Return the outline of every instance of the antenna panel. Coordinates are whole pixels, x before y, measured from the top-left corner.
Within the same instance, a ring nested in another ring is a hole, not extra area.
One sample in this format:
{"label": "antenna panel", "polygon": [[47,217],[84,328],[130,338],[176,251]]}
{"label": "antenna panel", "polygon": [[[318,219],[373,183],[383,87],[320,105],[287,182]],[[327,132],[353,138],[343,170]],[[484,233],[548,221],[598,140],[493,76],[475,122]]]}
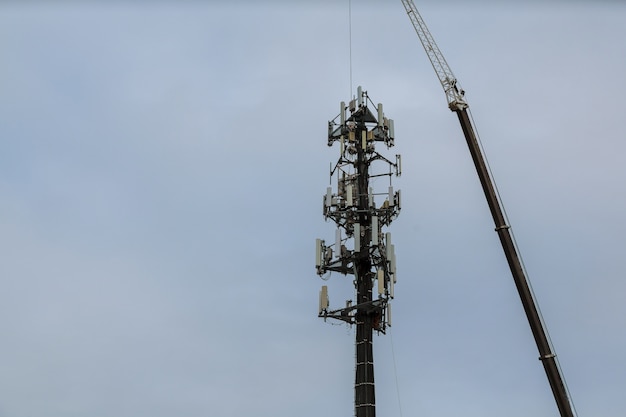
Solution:
{"label": "antenna panel", "polygon": [[401,176],[402,171],[401,156],[402,155],[397,154],[396,157],[396,176]]}
{"label": "antenna panel", "polygon": [[346,187],[346,205],[350,207],[351,206],[353,206],[353,186],[352,184],[348,184]]}
{"label": "antenna panel", "polygon": [[378,216],[372,216],[371,223],[371,230],[372,238],[371,236],[372,245],[376,245],[376,247],[379,243],[379,231],[378,220]]}
{"label": "antenna panel", "polygon": [[322,287],[319,294],[319,313],[321,313],[328,308],[329,303],[327,286],[322,286]]}
{"label": "antenna panel", "polygon": [[318,238],[317,240],[316,238],[316,261],[315,266],[319,268],[322,264],[322,240]]}

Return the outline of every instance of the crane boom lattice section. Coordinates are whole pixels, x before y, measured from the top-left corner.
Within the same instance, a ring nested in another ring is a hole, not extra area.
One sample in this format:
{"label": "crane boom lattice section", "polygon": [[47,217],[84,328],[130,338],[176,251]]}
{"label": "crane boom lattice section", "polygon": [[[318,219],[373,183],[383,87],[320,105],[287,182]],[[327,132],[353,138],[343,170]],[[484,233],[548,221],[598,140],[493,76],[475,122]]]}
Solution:
{"label": "crane boom lattice section", "polygon": [[417,34],[428,56],[446,95],[448,105],[452,111],[459,109],[467,108],[467,104],[464,98],[464,92],[457,84],[457,80],[450,68],[439,48],[412,0],[401,0]]}

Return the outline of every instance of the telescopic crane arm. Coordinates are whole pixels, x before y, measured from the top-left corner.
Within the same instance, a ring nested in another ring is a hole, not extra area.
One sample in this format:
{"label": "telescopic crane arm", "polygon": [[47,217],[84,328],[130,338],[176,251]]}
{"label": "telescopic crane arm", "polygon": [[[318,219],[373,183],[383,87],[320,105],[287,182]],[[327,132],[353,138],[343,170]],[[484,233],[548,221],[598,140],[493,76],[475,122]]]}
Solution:
{"label": "telescopic crane arm", "polygon": [[458,85],[457,81],[412,0],[401,0],[444,90],[450,110],[457,114],[476,169],[495,224],[495,229],[499,237],[525,312],[539,352],[539,356],[544,368],[561,417],[576,417],[555,355],[552,350],[550,342],[542,321],[520,258],[493,181],[481,150],[475,130],[468,112],[469,107],[464,97],[464,92]]}

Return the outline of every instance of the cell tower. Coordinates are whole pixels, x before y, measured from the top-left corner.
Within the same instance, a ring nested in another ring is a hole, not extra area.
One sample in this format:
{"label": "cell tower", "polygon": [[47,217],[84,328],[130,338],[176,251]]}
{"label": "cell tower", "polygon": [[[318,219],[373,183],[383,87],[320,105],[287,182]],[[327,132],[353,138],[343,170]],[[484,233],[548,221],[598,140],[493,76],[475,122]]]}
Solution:
{"label": "cell tower", "polygon": [[[374,384],[373,331],[385,334],[387,326],[391,326],[391,308],[390,301],[394,296],[394,285],[396,281],[396,260],[390,232],[382,232],[398,216],[401,206],[401,194],[399,190],[394,192],[391,182],[393,176],[401,175],[401,155],[395,155],[395,161],[391,161],[375,150],[375,142],[383,142],[388,149],[394,145],[394,122],[383,115],[382,103],[375,106],[365,90],[358,86],[356,99],[351,100],[348,106],[341,102],[339,115],[328,123],[328,146],[339,143],[340,157],[330,172],[331,185],[336,180],[337,188],[328,187],[323,199],[323,213],[326,220],[331,219],[337,226],[334,244],[327,245],[324,240],[316,239],[316,267],[318,275],[324,276],[333,272],[354,276],[356,300],[347,300],[344,308],[330,309],[327,285],[321,287],[319,302],[319,317],[340,320],[356,326],[355,417],[375,417],[375,388]],[[378,183],[387,183],[382,191],[374,190],[370,182],[375,177]],[[374,170],[374,162],[377,168],[384,164],[384,169]],[[373,291],[376,286],[377,296],[373,297]],[[379,181],[387,176],[389,181]],[[378,206],[376,199],[383,201]]]}

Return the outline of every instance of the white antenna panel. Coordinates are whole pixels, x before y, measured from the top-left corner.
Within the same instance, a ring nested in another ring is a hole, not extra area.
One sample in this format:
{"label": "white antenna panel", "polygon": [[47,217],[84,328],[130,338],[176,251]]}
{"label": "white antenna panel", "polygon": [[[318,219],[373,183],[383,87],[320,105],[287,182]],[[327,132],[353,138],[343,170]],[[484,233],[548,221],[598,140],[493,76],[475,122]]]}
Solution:
{"label": "white antenna panel", "polygon": [[336,235],[335,250],[337,254],[337,256],[340,256],[341,252],[341,229],[338,228],[336,231]]}
{"label": "white antenna panel", "polygon": [[356,252],[360,252],[360,224],[356,223],[355,223],[353,227],[354,227],[354,251]]}
{"label": "white antenna panel", "polygon": [[322,286],[321,290],[319,294],[319,313],[320,313],[327,309],[329,304],[327,286]]}
{"label": "white antenna panel", "polygon": [[395,278],[393,279],[391,279],[389,283],[389,294],[390,298],[394,299],[394,288]]}
{"label": "white antenna panel", "polygon": [[362,87],[360,86],[358,86],[357,91],[357,99],[359,107],[360,107],[363,105],[362,92]]}
{"label": "white antenna panel", "polygon": [[389,119],[389,136],[392,141],[395,137],[394,127],[394,123],[393,119]]}
{"label": "white antenna panel", "polygon": [[316,261],[315,265],[316,267],[320,267],[322,264],[322,240],[318,238],[317,240],[316,238]]}
{"label": "white antenna panel", "polygon": [[374,207],[374,197],[373,190],[370,186],[369,191],[368,197],[369,199],[369,205],[370,207]]}
{"label": "white antenna panel", "polygon": [[390,205],[394,205],[394,191],[393,186],[389,186],[388,193],[388,200]]}
{"label": "white antenna panel", "polygon": [[390,232],[387,232],[385,236],[386,242],[386,257],[389,262],[391,259],[392,253],[391,234]]}
{"label": "white antenna panel", "polygon": [[384,271],[383,269],[378,269],[377,273],[378,287],[378,291],[379,295],[383,295],[385,291],[385,284],[384,280],[385,276]]}
{"label": "white antenna panel", "polygon": [[346,205],[349,206],[353,206],[353,186],[352,184],[348,184],[346,187]]}
{"label": "white antenna panel", "polygon": [[395,275],[396,271],[396,264],[395,249],[395,245],[392,244],[391,247],[391,255],[388,259],[390,262],[390,269],[391,273]]}
{"label": "white antenna panel", "polygon": [[345,107],[345,102],[342,101],[340,104],[340,122],[341,126],[344,126],[345,124],[345,111],[346,105]]}
{"label": "white antenna panel", "polygon": [[378,220],[378,216],[372,216],[371,223],[371,232],[372,236],[371,240],[373,245],[378,245],[379,243],[379,233]]}
{"label": "white antenna panel", "polygon": [[332,205],[332,187],[327,187],[326,197],[325,204],[327,207],[331,207]]}
{"label": "white antenna panel", "polygon": [[396,204],[399,210],[400,208],[401,210],[401,190],[398,190],[396,194]]}
{"label": "white antenna panel", "polygon": [[383,107],[382,103],[378,103],[377,110],[378,108],[378,126],[381,127],[383,126],[383,121],[384,117],[383,112]]}

